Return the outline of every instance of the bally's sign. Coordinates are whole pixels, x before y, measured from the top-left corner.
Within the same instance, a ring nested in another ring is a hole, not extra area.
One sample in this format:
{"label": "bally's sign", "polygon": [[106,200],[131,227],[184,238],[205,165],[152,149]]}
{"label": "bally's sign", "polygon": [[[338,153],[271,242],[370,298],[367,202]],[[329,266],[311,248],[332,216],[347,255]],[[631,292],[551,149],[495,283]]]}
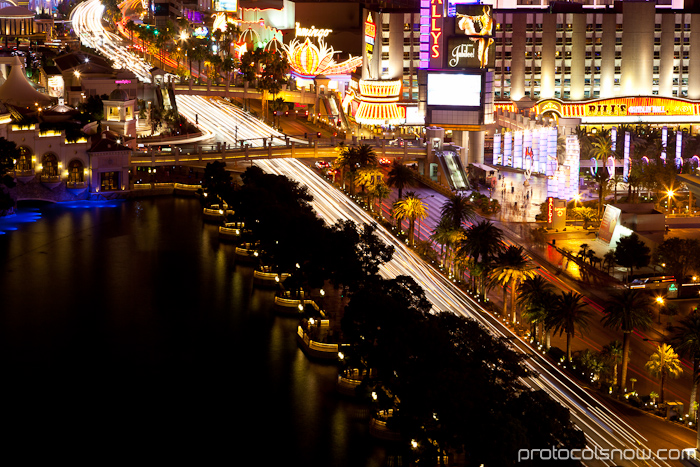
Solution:
{"label": "bally's sign", "polygon": [[472,68],[478,69],[483,68],[493,68],[495,63],[495,47],[492,41],[481,43],[484,39],[476,37],[453,37],[448,39],[448,44],[446,56],[447,66],[451,68],[461,69]]}

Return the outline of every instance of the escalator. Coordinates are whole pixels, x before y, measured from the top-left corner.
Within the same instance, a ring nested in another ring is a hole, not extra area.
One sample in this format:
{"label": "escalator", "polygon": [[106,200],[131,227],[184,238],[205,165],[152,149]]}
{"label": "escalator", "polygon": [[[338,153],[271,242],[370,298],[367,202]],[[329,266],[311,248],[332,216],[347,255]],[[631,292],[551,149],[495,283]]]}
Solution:
{"label": "escalator", "polygon": [[321,104],[330,120],[335,121],[337,126],[337,120],[340,119],[340,126],[337,128],[347,132],[349,127],[346,115],[343,111],[337,94],[333,92],[321,93],[320,98]]}
{"label": "escalator", "polygon": [[436,151],[435,153],[439,162],[440,166],[448,181],[452,190],[459,191],[471,189],[470,188],[467,175],[458,154],[453,151]]}

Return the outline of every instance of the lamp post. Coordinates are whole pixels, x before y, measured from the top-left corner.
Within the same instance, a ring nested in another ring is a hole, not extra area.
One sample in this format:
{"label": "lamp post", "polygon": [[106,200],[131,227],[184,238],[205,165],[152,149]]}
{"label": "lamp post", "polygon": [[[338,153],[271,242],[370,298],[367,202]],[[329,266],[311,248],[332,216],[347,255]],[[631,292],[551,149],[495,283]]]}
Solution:
{"label": "lamp post", "polygon": [[[656,302],[659,306],[658,320],[658,324],[661,324],[661,311],[664,305],[665,300],[664,299],[662,296],[657,296],[655,299]],[[648,339],[643,339],[646,340]]]}
{"label": "lamp post", "polygon": [[667,201],[667,213],[669,213],[671,209],[671,205],[673,198],[675,194],[673,190],[672,189],[668,189],[666,193]]}

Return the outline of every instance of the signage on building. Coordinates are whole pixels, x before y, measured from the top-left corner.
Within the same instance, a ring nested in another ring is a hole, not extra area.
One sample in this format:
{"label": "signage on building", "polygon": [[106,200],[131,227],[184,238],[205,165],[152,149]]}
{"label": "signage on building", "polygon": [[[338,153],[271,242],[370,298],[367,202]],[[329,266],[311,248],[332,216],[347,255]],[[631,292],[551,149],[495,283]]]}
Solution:
{"label": "signage on building", "polygon": [[612,117],[635,116],[700,116],[700,104],[672,98],[654,97],[629,97],[627,98],[619,98],[603,99],[582,103],[569,103],[560,101],[556,99],[548,99],[537,104],[538,113],[553,111],[566,118],[571,117]]}
{"label": "signage on building", "polygon": [[114,83],[119,85],[124,84],[131,84],[132,81],[127,79],[123,79],[121,80],[115,80],[115,82]]}
{"label": "signage on building", "polygon": [[481,74],[459,73],[446,73],[428,73],[427,78],[427,105],[432,106],[450,106],[477,107],[481,105],[482,93],[481,78]]}
{"label": "signage on building", "polygon": [[300,27],[300,23],[296,21],[296,27],[295,31],[296,37],[304,37],[321,38],[325,38],[334,31],[331,29],[317,29],[314,25],[309,28],[304,28]]}
{"label": "signage on building", "polygon": [[371,62],[373,57],[374,47],[376,35],[376,25],[373,20],[371,11],[370,13],[369,11],[367,19],[365,23],[365,44],[366,50],[367,62]]}
{"label": "signage on building", "polygon": [[215,5],[214,11],[238,12],[238,0],[215,0]]}
{"label": "signage on building", "polygon": [[493,36],[494,24],[492,16],[492,7],[489,5],[467,4],[456,5],[456,10],[455,33],[459,35],[476,36]]}
{"label": "signage on building", "polygon": [[621,211],[620,209],[611,205],[606,205],[604,215],[600,225],[598,238],[609,244],[612,239],[614,231],[618,224]]}
{"label": "signage on building", "polygon": [[455,68],[459,69],[468,68],[477,68],[494,67],[495,63],[494,59],[495,55],[494,51],[495,47],[493,40],[488,43],[485,50],[479,49],[482,46],[481,39],[469,37],[453,37],[448,39],[447,54],[447,64],[449,68]]}
{"label": "signage on building", "polygon": [[200,26],[195,29],[193,33],[193,36],[200,39],[206,37],[209,33],[209,29],[205,26]]}
{"label": "signage on building", "polygon": [[551,197],[547,197],[547,227],[550,229],[562,229],[566,227],[566,201],[564,200]]}
{"label": "signage on building", "polygon": [[442,68],[442,56],[441,43],[444,10],[443,0],[430,0],[430,65],[434,68]]}

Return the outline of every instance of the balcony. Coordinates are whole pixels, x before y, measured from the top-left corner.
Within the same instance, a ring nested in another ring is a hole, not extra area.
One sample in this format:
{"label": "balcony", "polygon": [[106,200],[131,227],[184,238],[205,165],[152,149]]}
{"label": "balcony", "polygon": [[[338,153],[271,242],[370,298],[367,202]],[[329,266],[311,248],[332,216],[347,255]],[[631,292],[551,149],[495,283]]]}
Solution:
{"label": "balcony", "polygon": [[44,175],[42,174],[40,178],[41,184],[52,190],[59,186],[61,183],[61,179],[59,175]]}

